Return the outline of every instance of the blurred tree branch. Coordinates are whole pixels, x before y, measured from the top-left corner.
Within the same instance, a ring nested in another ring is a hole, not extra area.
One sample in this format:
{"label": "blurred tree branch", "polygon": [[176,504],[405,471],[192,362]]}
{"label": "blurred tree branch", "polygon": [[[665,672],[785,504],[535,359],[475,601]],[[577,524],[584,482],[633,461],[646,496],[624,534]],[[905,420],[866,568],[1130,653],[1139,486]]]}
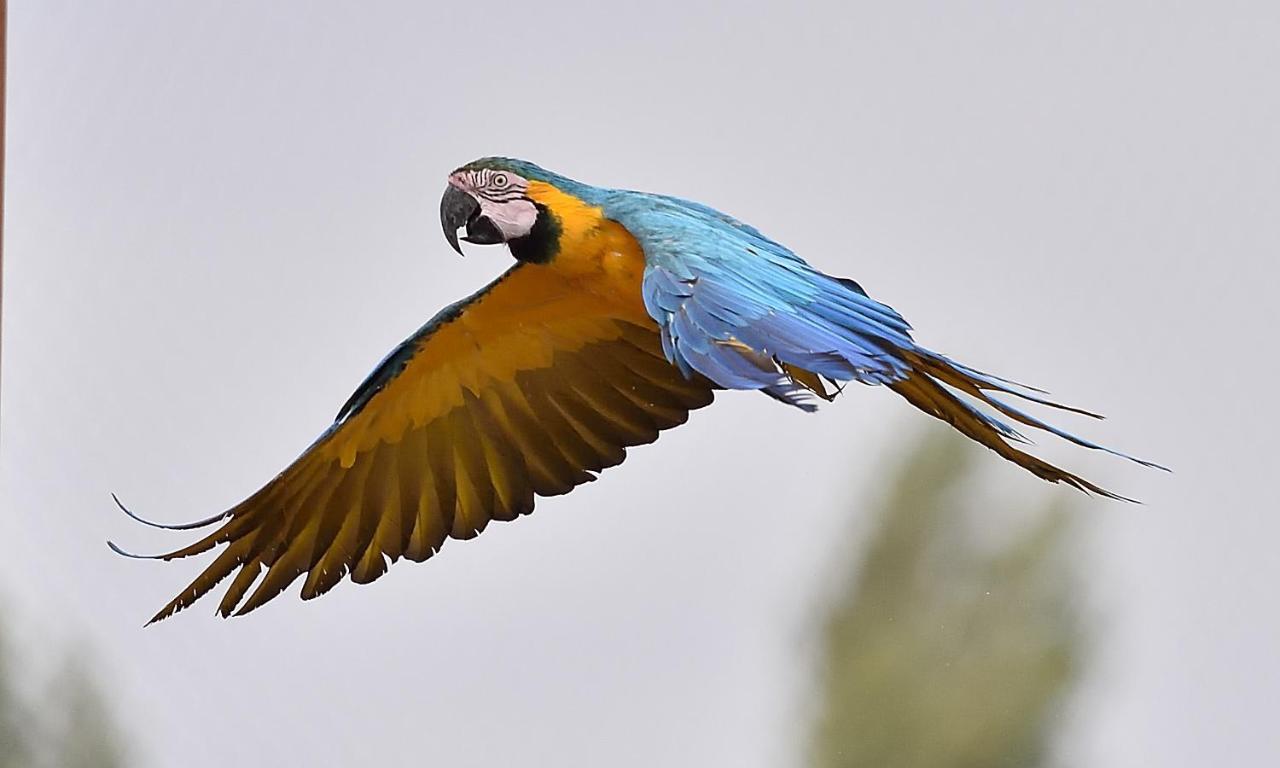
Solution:
{"label": "blurred tree branch", "polygon": [[893,474],[867,543],[847,543],[845,561],[861,561],[857,570],[846,574],[823,622],[820,707],[811,737],[810,764],[821,767],[942,768],[1042,765],[1046,760],[1053,716],[1079,674],[1082,636],[1070,602],[1071,579],[1059,554],[1066,534],[1067,510],[1046,502],[1030,524],[999,546],[982,542],[966,522],[1013,516],[992,508],[971,509],[972,472],[969,460],[978,452],[948,435],[925,439]]}
{"label": "blurred tree branch", "polygon": [[34,701],[20,694],[15,674],[28,666],[15,662],[4,637],[0,634],[0,768],[118,768],[127,764],[122,742],[108,708],[82,655],[71,655],[54,677],[45,696]]}

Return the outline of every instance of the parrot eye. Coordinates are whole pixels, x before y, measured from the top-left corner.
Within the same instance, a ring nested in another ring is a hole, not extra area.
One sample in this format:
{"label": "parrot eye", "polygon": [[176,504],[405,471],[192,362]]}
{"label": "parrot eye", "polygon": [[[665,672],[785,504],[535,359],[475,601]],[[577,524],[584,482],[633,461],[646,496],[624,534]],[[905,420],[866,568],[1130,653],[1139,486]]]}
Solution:
{"label": "parrot eye", "polygon": [[508,177],[504,174],[500,174],[495,175],[492,181],[493,186],[498,189],[502,189],[507,187],[509,183]]}

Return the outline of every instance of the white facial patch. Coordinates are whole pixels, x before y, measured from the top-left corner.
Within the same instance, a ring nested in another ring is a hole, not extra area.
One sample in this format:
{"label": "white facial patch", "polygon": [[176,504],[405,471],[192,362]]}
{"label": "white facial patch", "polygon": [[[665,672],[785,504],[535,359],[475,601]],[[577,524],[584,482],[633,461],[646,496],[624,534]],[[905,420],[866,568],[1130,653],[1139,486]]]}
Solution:
{"label": "white facial patch", "polygon": [[504,235],[504,239],[509,240],[527,235],[531,230],[537,218],[537,210],[532,202],[524,198],[498,203],[491,202],[480,198],[481,213],[493,222]]}
{"label": "white facial patch", "polygon": [[529,181],[509,171],[484,168],[454,172],[449,178],[449,183],[469,194],[479,203],[481,215],[492,221],[507,241],[528,235],[537,219],[537,208],[526,196]]}

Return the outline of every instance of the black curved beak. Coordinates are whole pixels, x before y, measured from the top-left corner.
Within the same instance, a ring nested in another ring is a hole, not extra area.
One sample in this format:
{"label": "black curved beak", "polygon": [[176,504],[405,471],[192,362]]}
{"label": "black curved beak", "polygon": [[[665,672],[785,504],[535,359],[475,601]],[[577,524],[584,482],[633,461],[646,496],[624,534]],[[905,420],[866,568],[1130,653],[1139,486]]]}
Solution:
{"label": "black curved beak", "polygon": [[463,256],[457,236],[458,229],[469,224],[472,218],[478,215],[480,207],[476,200],[466,193],[451,185],[446,190],[441,200],[440,209],[441,221],[445,236],[452,248]]}
{"label": "black curved beak", "polygon": [[450,244],[459,254],[463,254],[458,241],[457,230],[465,225],[467,233],[463,240],[472,243],[484,245],[504,243],[503,234],[494,223],[484,216],[480,215],[480,207],[476,200],[468,194],[451,185],[446,190],[441,201],[441,220],[446,238]]}

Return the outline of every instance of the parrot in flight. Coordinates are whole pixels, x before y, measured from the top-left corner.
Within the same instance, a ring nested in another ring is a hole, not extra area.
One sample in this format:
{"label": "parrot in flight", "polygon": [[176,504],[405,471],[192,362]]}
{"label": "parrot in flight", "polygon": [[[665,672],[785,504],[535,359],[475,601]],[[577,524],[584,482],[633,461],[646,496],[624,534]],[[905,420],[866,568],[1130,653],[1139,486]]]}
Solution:
{"label": "parrot in flight", "polygon": [[130,517],[154,527],[187,530],[220,524],[197,542],[161,555],[123,555],[171,561],[222,547],[210,564],[150,621],[159,621],[192,604],[234,573],[217,611],[224,617],[252,612],[305,574],[301,598],[317,598],[348,575],[356,583],[373,582],[400,558],[425,561],[451,539],[471,539],[493,520],[509,521],[532,512],[536,497],[564,494],[624,459],[627,447],[649,443],[711,402],[717,390],[754,390],[807,412],[851,382],[888,387],[914,406],[1042,479],[1113,499],[1124,498],[1023,451],[1015,423],[1153,467],[1164,468],[1077,437],[1014,405],[1009,398],[1095,416],[1048,400],[1044,392],[975,370],[917,344],[904,317],[851,280],[827,275],[746,223],[697,202],[664,195],[592,187],[518,159],[489,157],[466,164],[449,175],[439,209],[446,241],[461,254],[458,230],[470,244],[506,244],[516,263],[476,294],[444,308],[380,362],[338,412],[336,419],[296,460],[243,502],[206,520],[173,525],[149,522],[118,504]]}

